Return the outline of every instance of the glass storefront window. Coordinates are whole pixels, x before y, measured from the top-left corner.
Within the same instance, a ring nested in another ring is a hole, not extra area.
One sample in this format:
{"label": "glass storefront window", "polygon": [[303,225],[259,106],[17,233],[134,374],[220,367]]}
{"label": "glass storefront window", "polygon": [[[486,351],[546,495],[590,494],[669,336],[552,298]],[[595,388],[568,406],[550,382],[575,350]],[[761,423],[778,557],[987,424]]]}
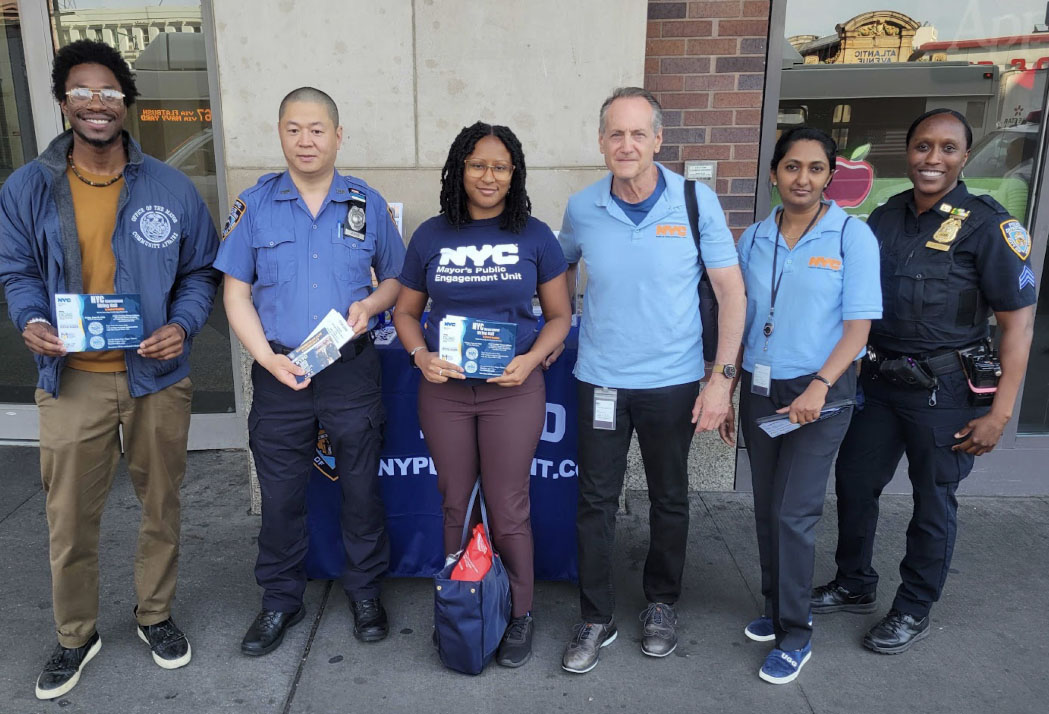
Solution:
{"label": "glass storefront window", "polygon": [[[1049,37],[1045,0],[1014,0],[1006,4],[989,0],[971,0],[962,6],[935,0],[917,0],[889,5],[866,0],[787,0],[784,53],[777,127],[781,131],[803,123],[826,130],[839,144],[838,171],[826,194],[851,214],[864,218],[893,195],[912,187],[905,173],[905,136],[912,119],[932,108],[946,107],[964,114],[972,126],[975,138],[963,177],[971,193],[989,193],[1017,218],[1029,223],[1032,211],[1039,140],[1045,121],[1043,112],[1049,68]],[[1049,305],[1042,289],[1030,366],[1021,407],[1018,433],[1049,433]],[[1037,247],[1047,236],[1033,235]]]}
{"label": "glass storefront window", "polygon": [[[217,228],[226,214],[220,204],[207,64],[199,1],[183,0],[175,5],[164,5],[162,0],[78,0],[74,2],[59,0],[51,5],[52,30],[56,49],[80,39],[100,40],[118,49],[131,66],[140,95],[128,112],[127,129],[141,144],[145,152],[188,174],[207,204]],[[220,291],[212,314],[203,331],[195,338],[190,366],[195,387],[193,413],[218,413],[235,411],[229,325],[224,312]]]}
{"label": "glass storefront window", "polygon": [[[17,7],[12,3],[5,2],[0,8],[0,99],[0,186],[8,179],[12,172],[37,155],[37,149],[32,119],[25,62]],[[6,297],[0,289],[0,365],[0,403],[33,404],[37,372],[35,364],[18,331],[9,318]]]}

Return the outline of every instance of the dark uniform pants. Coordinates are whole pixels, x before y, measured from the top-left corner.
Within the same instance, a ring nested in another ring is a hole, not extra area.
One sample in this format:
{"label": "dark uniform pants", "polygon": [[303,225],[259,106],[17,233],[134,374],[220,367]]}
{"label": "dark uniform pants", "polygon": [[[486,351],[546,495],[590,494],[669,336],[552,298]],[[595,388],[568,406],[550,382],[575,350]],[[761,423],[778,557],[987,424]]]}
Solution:
{"label": "dark uniform pants", "polygon": [[958,482],[970,473],[975,457],[950,448],[958,442],[953,435],[972,419],[986,413],[986,408],[971,407],[965,375],[959,371],[939,377],[935,406],[930,406],[929,391],[895,386],[880,378],[872,378],[870,364],[865,362],[861,382],[866,406],[854,416],[841,448],[836,465],[839,535],[836,557],[838,569],[835,582],[853,593],[875,593],[878,579],[872,561],[880,494],[893,476],[902,455],[906,452],[915,508],[907,530],[906,554],[900,565],[901,582],[892,607],[918,618],[925,617],[939,598],[948,573],[956,534],[957,502],[955,496]]}
{"label": "dark uniform pants", "polygon": [[369,345],[355,358],[335,362],[313,378],[309,387],[298,392],[287,388],[256,363],[252,366],[253,402],[249,417],[249,444],[253,453],[262,494],[262,523],[258,540],[259,552],[255,570],[257,583],[264,588],[262,608],[286,612],[298,610],[307,581],[303,563],[307,549],[306,486],[313,467],[319,425],[323,426],[331,440],[343,496],[341,523],[347,562],[341,583],[352,601],[379,596],[379,581],[388,568],[389,550],[378,478],[378,466],[385,418],[381,398],[381,373],[377,351]]}
{"label": "dark uniform pants", "polygon": [[[777,647],[786,650],[800,650],[810,641],[812,629],[809,622],[815,553],[815,528],[822,515],[827,483],[835,454],[849,426],[851,408],[776,438],[770,437],[756,425],[755,420],[767,416],[788,405],[806,389],[812,379],[774,380],[768,397],[751,394],[752,374],[743,372],[740,400],[740,427],[744,436],[751,468],[755,517],[765,615],[773,620]],[[850,368],[833,386],[827,396],[827,403],[847,398],[855,394],[855,372]]]}
{"label": "dark uniform pants", "polygon": [[643,575],[644,593],[649,602],[675,603],[680,595],[689,523],[687,457],[694,429],[690,421],[692,408],[699,391],[699,382],[649,389],[618,389],[615,430],[598,430],[593,427],[594,385],[579,381],[578,386],[578,479],[577,532],[579,563],[579,579],[582,619],[587,622],[607,623],[614,616],[613,561],[616,516],[626,468],[626,459],[632,434],[636,428],[647,480],[650,503],[650,542]]}

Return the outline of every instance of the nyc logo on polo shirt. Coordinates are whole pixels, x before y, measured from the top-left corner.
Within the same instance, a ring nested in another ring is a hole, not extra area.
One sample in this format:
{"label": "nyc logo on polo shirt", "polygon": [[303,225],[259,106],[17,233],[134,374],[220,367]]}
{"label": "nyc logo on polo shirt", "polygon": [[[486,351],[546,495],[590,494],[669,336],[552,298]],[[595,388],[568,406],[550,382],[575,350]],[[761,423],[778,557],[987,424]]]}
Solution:
{"label": "nyc logo on polo shirt", "polygon": [[841,259],[818,256],[813,256],[809,258],[808,267],[812,268],[836,271],[840,271],[842,266]]}
{"label": "nyc logo on polo shirt", "polygon": [[674,237],[685,237],[688,235],[686,225],[668,224],[657,224],[655,235],[657,236]]}

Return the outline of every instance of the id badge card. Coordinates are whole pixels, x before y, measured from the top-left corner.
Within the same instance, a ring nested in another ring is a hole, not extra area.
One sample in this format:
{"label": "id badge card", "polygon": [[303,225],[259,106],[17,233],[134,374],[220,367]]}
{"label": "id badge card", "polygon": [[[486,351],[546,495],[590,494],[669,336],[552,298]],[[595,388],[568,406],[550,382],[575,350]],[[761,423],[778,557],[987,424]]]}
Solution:
{"label": "id badge card", "polygon": [[612,430],[616,428],[615,420],[616,412],[617,390],[605,388],[595,388],[594,393],[593,416],[593,429]]}
{"label": "id badge card", "polygon": [[751,389],[751,393],[756,395],[768,397],[770,393],[771,377],[771,365],[758,362],[754,367]]}

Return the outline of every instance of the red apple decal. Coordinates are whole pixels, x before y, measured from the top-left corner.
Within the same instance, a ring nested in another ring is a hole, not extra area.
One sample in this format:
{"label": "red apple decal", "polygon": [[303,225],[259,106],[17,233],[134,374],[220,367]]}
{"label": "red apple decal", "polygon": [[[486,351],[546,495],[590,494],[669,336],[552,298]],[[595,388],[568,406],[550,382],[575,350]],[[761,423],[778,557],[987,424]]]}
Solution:
{"label": "red apple decal", "polygon": [[825,197],[834,200],[841,208],[851,208],[859,206],[866,200],[873,186],[874,176],[874,170],[871,164],[862,159],[870,152],[871,144],[865,144],[854,151],[851,160],[840,156],[836,160],[836,171],[830,184],[825,190]]}

